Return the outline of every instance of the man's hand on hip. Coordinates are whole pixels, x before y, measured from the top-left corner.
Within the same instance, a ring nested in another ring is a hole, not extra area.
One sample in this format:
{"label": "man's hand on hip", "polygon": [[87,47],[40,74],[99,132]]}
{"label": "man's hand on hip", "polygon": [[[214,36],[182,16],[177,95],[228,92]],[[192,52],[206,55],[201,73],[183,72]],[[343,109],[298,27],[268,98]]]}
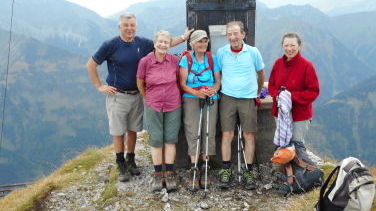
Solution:
{"label": "man's hand on hip", "polygon": [[106,85],[102,85],[97,88],[99,92],[103,93],[107,95],[111,96],[115,94],[117,89],[114,87]]}

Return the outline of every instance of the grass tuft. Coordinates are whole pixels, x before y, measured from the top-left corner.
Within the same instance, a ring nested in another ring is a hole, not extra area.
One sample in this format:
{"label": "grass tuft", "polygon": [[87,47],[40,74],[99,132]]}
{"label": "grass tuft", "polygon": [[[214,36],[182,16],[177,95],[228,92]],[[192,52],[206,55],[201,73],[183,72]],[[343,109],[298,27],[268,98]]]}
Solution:
{"label": "grass tuft", "polygon": [[62,168],[58,170],[57,174],[61,174],[72,173],[78,171],[86,171],[92,168],[93,168],[104,155],[97,150],[93,149],[88,149],[80,156],[78,157],[81,159],[74,159],[62,166]]}
{"label": "grass tuft", "polygon": [[111,147],[107,147],[100,150],[89,149],[77,157],[69,161],[65,164],[59,169],[51,174],[50,176],[43,178],[24,188],[13,191],[2,199],[0,200],[0,204],[1,210],[13,211],[14,210],[41,210],[45,209],[43,206],[43,201],[48,198],[51,191],[64,187],[68,186],[71,182],[75,181],[79,181],[84,180],[81,173],[92,168],[103,160],[111,149]]}
{"label": "grass tuft", "polygon": [[102,199],[100,203],[102,204],[106,204],[110,202],[114,198],[117,196],[117,190],[116,185],[118,178],[117,170],[116,166],[112,166],[110,172],[109,182],[106,185],[105,189],[102,194]]}

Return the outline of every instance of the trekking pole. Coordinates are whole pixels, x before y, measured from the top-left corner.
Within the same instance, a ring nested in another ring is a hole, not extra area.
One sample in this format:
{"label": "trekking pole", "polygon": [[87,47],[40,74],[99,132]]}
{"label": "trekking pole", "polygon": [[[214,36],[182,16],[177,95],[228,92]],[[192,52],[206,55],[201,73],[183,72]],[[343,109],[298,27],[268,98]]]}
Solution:
{"label": "trekking pole", "polygon": [[210,113],[210,106],[214,104],[214,100],[209,97],[210,98],[206,98],[207,104],[207,108],[206,129],[206,141],[205,158],[206,156],[205,163],[205,192],[207,192],[207,186],[208,168],[208,157],[209,159],[208,152],[208,147],[209,135],[209,131]]}
{"label": "trekking pole", "polygon": [[245,157],[245,152],[242,140],[242,130],[240,125],[239,124],[239,128],[238,131],[239,129],[240,139],[240,145],[243,156],[244,161],[245,165],[245,169],[248,171],[249,170],[247,164],[246,155]]}
{"label": "trekking pole", "polygon": [[200,113],[199,118],[198,135],[196,144],[197,144],[196,148],[196,152],[195,163],[193,177],[192,186],[192,190],[195,190],[195,182],[197,167],[199,152],[199,148],[201,136],[202,118],[203,109],[205,104],[205,100],[200,98],[199,101]]}
{"label": "trekking pole", "polygon": [[240,122],[239,125],[237,125],[238,130],[237,145],[238,162],[238,178],[240,184],[241,181],[241,162],[240,147],[240,136],[241,138],[240,131]]}

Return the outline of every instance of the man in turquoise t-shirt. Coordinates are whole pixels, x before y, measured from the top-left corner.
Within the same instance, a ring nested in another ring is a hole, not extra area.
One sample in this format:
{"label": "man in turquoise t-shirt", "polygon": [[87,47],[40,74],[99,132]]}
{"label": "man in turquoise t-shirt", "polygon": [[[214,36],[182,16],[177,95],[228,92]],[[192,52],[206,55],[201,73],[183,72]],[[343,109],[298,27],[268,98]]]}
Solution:
{"label": "man in turquoise t-shirt", "polygon": [[227,24],[226,35],[229,43],[218,50],[217,54],[219,66],[222,71],[222,83],[220,107],[220,118],[222,130],[223,131],[221,148],[223,164],[219,174],[221,188],[228,188],[232,173],[231,168],[231,143],[234,136],[235,125],[238,117],[243,131],[243,135],[245,142],[245,153],[248,170],[244,172],[243,177],[246,189],[254,189],[256,188],[253,176],[253,164],[255,148],[255,135],[257,128],[257,117],[256,98],[260,93],[265,79],[264,64],[260,53],[256,47],[249,46],[243,42],[245,35],[244,26],[242,22],[238,21],[234,21]]}

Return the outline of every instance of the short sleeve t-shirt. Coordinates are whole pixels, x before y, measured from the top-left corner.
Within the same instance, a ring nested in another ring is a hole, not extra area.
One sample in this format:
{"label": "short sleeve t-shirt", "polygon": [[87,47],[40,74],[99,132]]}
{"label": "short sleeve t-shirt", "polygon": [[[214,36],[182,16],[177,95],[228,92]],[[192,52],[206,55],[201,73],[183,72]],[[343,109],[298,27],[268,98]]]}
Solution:
{"label": "short sleeve t-shirt", "polygon": [[[214,86],[215,81],[212,70],[208,69],[208,70],[204,72],[200,75],[198,76],[194,76],[196,75],[188,71],[188,75],[186,83],[188,87],[194,88],[202,86]],[[205,53],[204,59],[200,64],[195,57],[194,52],[192,51],[190,52],[192,59],[192,64],[191,71],[195,72],[197,74],[209,67],[209,64],[207,55]],[[213,65],[214,73],[220,71],[217,58],[215,55],[212,55],[213,61]],[[179,64],[179,66],[184,67],[182,68],[188,69],[188,60],[186,56],[183,56]],[[198,97],[184,92],[183,97],[185,97],[198,98]],[[214,94],[213,99],[217,99],[218,97],[219,96],[215,95]]]}
{"label": "short sleeve t-shirt", "polygon": [[160,112],[169,112],[174,110],[178,108],[181,104],[181,100],[180,91],[178,85],[178,57],[168,54],[167,54],[162,62],[158,61],[153,53],[149,53],[146,57],[142,58],[139,64],[137,74],[137,78],[144,80],[146,89],[145,92],[145,104],[150,107],[155,111]]}
{"label": "short sleeve t-shirt", "polygon": [[100,65],[105,61],[107,61],[108,73],[106,80],[107,84],[115,87],[122,90],[137,90],[136,75],[138,64],[141,58],[145,56],[153,50],[154,46],[152,41],[148,39],[136,36],[132,42],[126,42],[122,40],[119,35],[107,41],[105,41],[95,54],[92,57],[96,63]]}
{"label": "short sleeve t-shirt", "polygon": [[263,70],[265,66],[260,53],[257,48],[243,43],[243,50],[236,55],[235,56],[232,52],[229,44],[219,49],[217,54],[219,67],[222,72],[222,84],[221,93],[237,98],[256,98],[257,96],[258,85],[257,80],[257,71]]}

